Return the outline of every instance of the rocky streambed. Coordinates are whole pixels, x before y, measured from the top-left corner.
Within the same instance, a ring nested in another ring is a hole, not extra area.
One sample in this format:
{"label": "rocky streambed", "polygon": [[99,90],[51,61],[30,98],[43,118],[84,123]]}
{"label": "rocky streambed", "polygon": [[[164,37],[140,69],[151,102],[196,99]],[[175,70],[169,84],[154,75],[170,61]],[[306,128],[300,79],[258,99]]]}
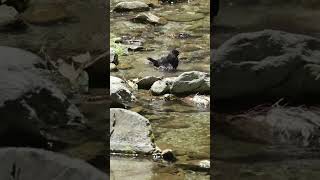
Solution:
{"label": "rocky streambed", "polygon": [[[210,81],[209,64],[210,60],[209,41],[210,26],[209,11],[209,1],[202,0],[200,1],[164,1],[160,3],[156,1],[111,1],[111,53],[110,67],[112,72],[110,90],[112,105],[115,109],[111,109],[110,120],[111,148],[112,153],[111,160],[111,178],[118,179],[209,179],[210,155]],[[168,54],[173,49],[177,49],[180,53],[180,62],[176,71],[170,72],[158,70],[146,62],[148,57],[157,59]],[[119,135],[123,132],[122,141]],[[121,129],[120,123],[124,127],[129,127]]]}

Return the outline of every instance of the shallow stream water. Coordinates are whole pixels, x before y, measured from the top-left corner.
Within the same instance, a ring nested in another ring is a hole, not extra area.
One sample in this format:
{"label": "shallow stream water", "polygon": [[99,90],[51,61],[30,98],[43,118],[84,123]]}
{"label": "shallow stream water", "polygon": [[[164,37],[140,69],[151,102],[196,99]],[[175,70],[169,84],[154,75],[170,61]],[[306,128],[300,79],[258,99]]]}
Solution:
{"label": "shallow stream water", "polygon": [[[210,51],[209,47],[210,39],[210,31],[209,0],[193,0],[193,1],[178,3],[173,5],[167,4],[160,5],[157,0],[152,2],[156,4],[157,8],[151,10],[151,13],[164,18],[168,20],[166,25],[154,25],[134,23],[129,20],[138,13],[129,13],[123,14],[111,13],[111,37],[129,36],[145,40],[144,47],[145,51],[129,52],[127,55],[119,57],[120,67],[120,71],[111,73],[111,75],[126,79],[126,80],[148,76],[162,76],[166,77],[177,76],[184,72],[193,70],[205,72],[210,72]],[[178,160],[175,164],[170,164],[157,163],[146,159],[111,157],[111,178],[148,180],[159,179],[210,179],[209,172],[200,172],[191,170],[187,168],[182,168],[197,164],[202,160],[210,160],[210,114],[208,109],[201,109],[189,105],[178,99],[173,101],[165,101],[160,97],[152,96],[150,92],[145,90],[133,91],[138,100],[131,110],[135,111],[149,119],[155,136],[155,143],[162,149],[172,149],[176,155]],[[173,73],[159,71],[146,63],[147,57],[158,58],[167,55],[169,51],[174,48],[180,51],[180,63],[177,71]],[[179,38],[175,37],[180,33],[187,33],[191,37],[183,38]],[[116,1],[111,1],[111,9],[116,3]],[[126,67],[121,70],[121,66]]]}

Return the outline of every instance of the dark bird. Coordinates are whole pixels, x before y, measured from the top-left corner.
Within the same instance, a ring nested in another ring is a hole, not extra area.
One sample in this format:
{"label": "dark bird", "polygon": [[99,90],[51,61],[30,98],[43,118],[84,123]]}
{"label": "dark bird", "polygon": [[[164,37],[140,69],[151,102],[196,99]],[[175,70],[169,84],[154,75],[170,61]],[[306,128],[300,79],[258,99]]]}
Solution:
{"label": "dark bird", "polygon": [[166,57],[162,57],[158,60],[156,60],[152,58],[147,58],[153,65],[154,66],[162,69],[169,70],[176,70],[177,66],[178,68],[179,61],[178,57],[179,55],[179,51],[178,51],[174,49],[174,50],[171,51]]}

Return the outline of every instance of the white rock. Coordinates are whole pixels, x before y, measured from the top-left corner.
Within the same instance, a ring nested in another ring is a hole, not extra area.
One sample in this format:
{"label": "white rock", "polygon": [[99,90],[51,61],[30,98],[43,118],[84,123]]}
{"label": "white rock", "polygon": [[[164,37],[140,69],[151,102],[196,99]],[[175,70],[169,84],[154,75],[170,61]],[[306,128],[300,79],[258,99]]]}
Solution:
{"label": "white rock", "polygon": [[131,153],[132,154],[137,153],[152,154],[155,149],[155,144],[153,143],[151,126],[149,120],[135,112],[130,111],[125,109],[115,108],[110,108],[110,131],[111,135],[110,140],[110,150],[113,152]]}
{"label": "white rock", "polygon": [[128,88],[127,84],[121,79],[117,77],[111,76],[110,77],[110,94],[111,100],[115,103],[125,105],[127,105],[136,100],[136,98],[131,92]]}

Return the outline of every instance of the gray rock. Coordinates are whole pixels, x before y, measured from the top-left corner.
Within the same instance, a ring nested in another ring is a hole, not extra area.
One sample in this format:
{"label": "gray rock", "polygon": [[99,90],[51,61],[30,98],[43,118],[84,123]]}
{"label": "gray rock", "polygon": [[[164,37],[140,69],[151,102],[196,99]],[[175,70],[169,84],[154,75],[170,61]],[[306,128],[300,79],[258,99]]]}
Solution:
{"label": "gray rock", "polygon": [[183,73],[177,77],[166,78],[162,80],[156,81],[152,86],[150,90],[151,90],[152,94],[157,95],[162,95],[168,93],[169,93],[177,95],[184,95],[201,93],[202,94],[209,94],[210,92],[210,77],[208,73],[196,71],[189,71],[191,72],[187,72]]}
{"label": "gray rock", "polygon": [[138,113],[123,109],[117,108],[110,108],[110,148],[111,152],[131,154],[139,153],[140,154],[147,154],[151,155],[155,150],[155,146],[151,126],[149,120],[138,114]]}
{"label": "gray rock", "polygon": [[147,13],[141,13],[136,16],[132,19],[132,21],[137,23],[152,24],[158,24],[162,25],[166,23],[165,22],[164,19],[162,19],[159,17],[149,12]]}
{"label": "gray rock", "polygon": [[177,160],[176,157],[171,149],[167,149],[163,150],[161,154],[163,159],[163,160],[171,162],[173,162]]}
{"label": "gray rock", "polygon": [[248,99],[248,97],[257,99],[268,98],[278,99],[283,97],[292,98],[302,97],[305,98],[308,96],[312,98],[319,97],[320,87],[320,40],[312,37],[271,30],[267,30],[251,33],[245,33],[237,35],[232,38],[219,47],[215,53],[213,58],[212,71],[215,85],[214,90],[215,100],[221,100],[235,98],[243,98]]}
{"label": "gray rock", "polygon": [[[68,101],[66,97],[49,78],[51,75],[45,68],[44,61],[39,57],[29,52],[19,49],[1,46],[0,51],[0,113],[1,117],[0,126],[0,138],[10,139],[10,136],[14,136],[14,132],[25,135],[25,138],[21,138],[21,141],[25,141],[22,139],[28,139],[28,136],[41,139],[43,133],[47,132],[58,126],[73,125],[84,125],[85,119],[76,107]],[[25,142],[16,142],[19,143],[27,143]]]}
{"label": "gray rock", "polygon": [[127,50],[128,51],[143,51],[144,49],[144,47],[143,46],[133,45],[123,45]]}
{"label": "gray rock", "polygon": [[198,94],[196,93],[206,94],[210,93],[210,77],[208,73],[196,71],[190,71],[192,72],[187,72],[183,73],[177,77],[171,87],[171,93],[174,94]]}
{"label": "gray rock", "polygon": [[0,156],[2,160],[0,163],[0,173],[1,175],[0,179],[57,179],[80,180],[107,180],[110,178],[108,176],[99,170],[88,164],[83,161],[76,159],[72,159],[64,155],[52,152],[39,149],[23,148],[2,148],[0,151]]}
{"label": "gray rock", "polygon": [[179,98],[172,94],[164,94],[161,99],[163,99],[165,101],[171,101],[176,100]]}
{"label": "gray rock", "polygon": [[112,63],[116,65],[120,64],[119,63],[118,56],[113,48],[110,48],[110,63]]}
{"label": "gray rock", "polygon": [[161,95],[165,94],[170,93],[171,84],[174,82],[174,78],[164,78],[166,79],[159,80],[153,83],[153,84],[150,89],[152,94],[155,95]]}
{"label": "gray rock", "polygon": [[110,96],[113,103],[118,104],[124,105],[126,106],[135,101],[136,98],[135,97],[128,88],[127,84],[121,79],[117,77],[111,76],[110,77]]}
{"label": "gray rock", "polygon": [[190,96],[183,98],[183,101],[187,103],[198,107],[202,109],[209,109],[210,107],[210,96],[206,95],[193,95],[195,96]]}
{"label": "gray rock", "polygon": [[137,39],[137,37],[126,36],[122,36],[122,37],[119,38],[121,39],[116,40],[115,43],[121,43],[127,45],[143,46],[145,42],[145,40],[143,39]]}
{"label": "gray rock", "polygon": [[210,169],[210,160],[203,160],[199,162],[199,165],[200,167]]}
{"label": "gray rock", "polygon": [[138,88],[141,89],[150,89],[153,84],[157,81],[161,79],[160,77],[148,76],[145,77],[137,81]]}
{"label": "gray rock", "polygon": [[138,1],[134,1],[130,2],[121,2],[116,5],[113,10],[113,11],[118,12],[136,11],[148,11],[150,9],[148,5],[146,3]]}
{"label": "gray rock", "polygon": [[7,6],[5,5],[1,5],[0,8],[0,29],[3,26],[5,26],[11,23],[13,23],[19,19],[17,19],[18,15],[18,12],[12,7]]}

